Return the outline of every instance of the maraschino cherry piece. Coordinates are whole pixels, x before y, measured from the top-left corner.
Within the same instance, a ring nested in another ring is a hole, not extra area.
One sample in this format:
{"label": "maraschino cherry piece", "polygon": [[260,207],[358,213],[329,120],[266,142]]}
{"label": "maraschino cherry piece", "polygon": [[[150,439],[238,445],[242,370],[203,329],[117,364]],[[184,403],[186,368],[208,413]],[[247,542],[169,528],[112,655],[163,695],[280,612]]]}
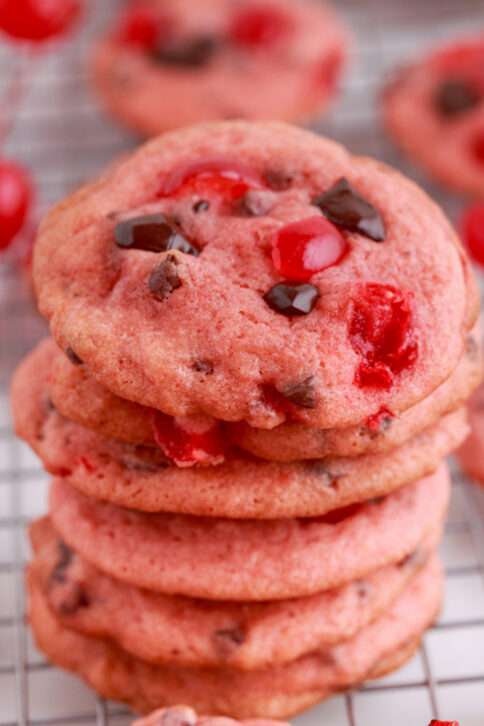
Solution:
{"label": "maraschino cherry piece", "polygon": [[153,417],[153,430],[155,441],[165,455],[179,467],[190,467],[197,464],[210,465],[220,464],[224,461],[226,446],[220,425],[217,421],[207,416],[179,417],[174,418],[156,411]]}
{"label": "maraschino cherry piece", "polygon": [[349,244],[336,227],[324,217],[319,215],[288,224],[281,228],[276,234],[273,241],[272,258],[275,267],[280,274],[289,280],[304,282],[309,280],[314,274],[339,263],[347,253],[349,249]]}
{"label": "maraschino cherry piece", "polygon": [[145,50],[154,50],[160,41],[165,38],[170,28],[170,22],[168,18],[161,18],[158,12],[157,14],[152,6],[145,5],[134,5],[126,9],[121,18],[119,24],[118,35],[119,41],[125,45]]}
{"label": "maraschino cherry piece", "polygon": [[418,344],[415,334],[412,309],[408,297],[393,286],[375,283],[364,285],[359,296],[353,300],[352,312],[349,325],[349,336],[353,348],[362,359],[357,368],[354,381],[361,388],[377,388],[387,390],[391,389],[396,375],[413,367],[418,355]]}
{"label": "maraschino cherry piece", "polygon": [[66,33],[77,19],[81,10],[81,0],[0,0],[0,29],[12,38],[39,43],[46,41]]}
{"label": "maraschino cherry piece", "polygon": [[0,160],[0,250],[8,247],[24,225],[31,203],[33,194],[31,182],[27,173],[22,167],[13,162],[5,160]]}
{"label": "maraschino cherry piece", "polygon": [[242,198],[249,189],[262,187],[261,178],[253,169],[233,159],[218,157],[187,162],[166,175],[162,182],[158,197],[181,196],[187,194],[213,198],[220,198],[226,201],[236,201]]}
{"label": "maraschino cherry piece", "polygon": [[429,726],[459,726],[459,722],[454,720],[455,721],[443,721],[435,719],[434,719],[430,722]]}
{"label": "maraschino cherry piece", "polygon": [[463,240],[468,250],[473,261],[484,267],[484,202],[476,202],[468,207],[463,215],[461,224]]}
{"label": "maraschino cherry piece", "polygon": [[472,155],[476,161],[484,167],[484,130],[474,136],[471,142],[471,151]]}
{"label": "maraschino cherry piece", "polygon": [[290,34],[293,27],[293,22],[290,16],[282,10],[270,5],[259,4],[246,7],[242,6],[235,14],[230,25],[228,34],[231,41],[235,44],[252,48],[269,46],[287,38]]}
{"label": "maraschino cherry piece", "polygon": [[390,425],[395,415],[386,407],[382,406],[378,411],[367,418],[366,423],[367,428],[372,434],[376,434],[386,430]]}

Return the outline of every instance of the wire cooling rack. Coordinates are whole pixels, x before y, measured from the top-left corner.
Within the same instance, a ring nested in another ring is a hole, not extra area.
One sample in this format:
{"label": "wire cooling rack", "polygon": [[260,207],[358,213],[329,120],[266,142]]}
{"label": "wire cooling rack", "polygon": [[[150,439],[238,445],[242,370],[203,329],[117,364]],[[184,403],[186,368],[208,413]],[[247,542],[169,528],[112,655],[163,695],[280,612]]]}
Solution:
{"label": "wire cooling rack", "polygon": [[[41,726],[74,724],[103,726],[128,724],[132,718],[124,708],[98,700],[79,680],[48,665],[32,644],[24,619],[23,567],[28,555],[25,534],[25,523],[45,510],[46,477],[34,455],[12,435],[8,401],[8,386],[12,370],[24,354],[45,334],[45,327],[33,308],[30,291],[13,266],[3,263],[0,270],[0,726]],[[297,726],[425,726],[431,717],[461,720],[461,726],[484,726],[484,492],[466,482],[455,471],[453,502],[442,551],[447,573],[447,602],[438,624],[426,635],[421,650],[409,665],[394,675],[348,695],[337,697],[296,719]],[[8,154],[32,168],[39,190],[38,208],[42,211],[108,163],[115,155],[137,143],[103,116],[87,88],[86,62],[92,37],[120,4],[115,0],[92,3],[80,33],[71,41],[35,63],[27,84],[27,94],[17,114],[7,147]],[[462,203],[430,184],[399,156],[384,136],[378,115],[378,97],[384,77],[396,66],[430,44],[484,26],[484,2],[478,0],[351,0],[341,0],[337,3],[353,29],[356,47],[342,97],[328,117],[315,128],[345,143],[351,150],[384,159],[414,177],[438,199],[454,219]],[[5,89],[15,58],[5,44],[0,45],[0,92]]]}

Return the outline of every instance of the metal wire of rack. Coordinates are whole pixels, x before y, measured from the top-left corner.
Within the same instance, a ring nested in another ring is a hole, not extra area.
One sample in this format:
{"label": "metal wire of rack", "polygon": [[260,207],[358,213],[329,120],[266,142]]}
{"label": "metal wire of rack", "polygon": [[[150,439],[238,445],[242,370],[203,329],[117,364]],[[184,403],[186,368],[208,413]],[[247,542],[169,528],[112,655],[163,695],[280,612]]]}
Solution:
{"label": "metal wire of rack", "polygon": [[[30,519],[43,511],[47,479],[34,455],[13,435],[9,413],[8,386],[13,367],[47,330],[35,311],[28,286],[13,265],[0,265],[0,566],[0,726],[64,726],[68,724],[108,726],[128,724],[132,718],[125,708],[99,700],[76,679],[50,666],[34,648],[24,617],[23,567],[28,555],[24,528]],[[314,708],[295,721],[300,726],[330,723],[334,726],[424,726],[431,717],[459,718],[462,726],[484,726],[484,492],[464,481],[454,468],[454,495],[442,551],[447,575],[447,601],[439,622],[425,637],[419,653],[410,664],[396,674]],[[100,169],[115,156],[135,144],[135,140],[104,117],[87,86],[86,62],[93,33],[115,12],[120,0],[108,0],[93,4],[79,35],[37,64],[7,146],[8,155],[22,161],[33,170],[40,194],[37,207],[42,210]],[[401,168],[428,189],[455,219],[462,202],[433,185],[397,154],[383,133],[378,116],[378,97],[384,77],[398,64],[433,43],[484,26],[484,2],[480,0],[407,0],[403,5],[397,0],[339,0],[339,9],[346,16],[355,36],[354,55],[340,101],[316,129],[345,143],[353,151],[377,157]],[[0,92],[6,87],[14,56],[5,44],[0,47]]]}

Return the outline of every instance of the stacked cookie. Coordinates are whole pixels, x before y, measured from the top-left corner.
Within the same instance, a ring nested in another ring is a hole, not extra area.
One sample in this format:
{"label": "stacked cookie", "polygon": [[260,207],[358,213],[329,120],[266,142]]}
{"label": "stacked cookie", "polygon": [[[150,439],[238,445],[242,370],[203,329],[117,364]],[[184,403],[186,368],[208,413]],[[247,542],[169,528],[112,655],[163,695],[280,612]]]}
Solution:
{"label": "stacked cookie", "polygon": [[450,226],[437,207],[414,185],[380,163],[352,156],[332,142],[282,124],[232,122],[194,127],[158,138],[54,209],[43,223],[35,250],[34,273],[41,312],[49,319],[53,340],[44,341],[19,368],[12,389],[17,432],[33,447],[53,476],[49,516],[32,525],[34,560],[29,570],[30,618],[38,644],[53,662],[79,674],[104,696],[125,701],[139,711],[186,702],[202,713],[220,713],[239,718],[278,717],[294,713],[335,692],[390,671],[410,656],[440,607],[442,579],[436,551],[448,502],[449,478],[442,460],[468,433],[463,404],[479,381],[481,368],[476,324],[478,299],[467,261]]}

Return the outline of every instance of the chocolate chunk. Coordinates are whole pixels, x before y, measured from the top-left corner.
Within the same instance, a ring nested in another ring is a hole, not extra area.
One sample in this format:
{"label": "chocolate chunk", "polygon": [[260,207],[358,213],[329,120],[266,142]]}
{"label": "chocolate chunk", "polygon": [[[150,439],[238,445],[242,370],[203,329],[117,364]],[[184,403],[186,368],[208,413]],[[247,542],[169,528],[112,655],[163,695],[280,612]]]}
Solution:
{"label": "chocolate chunk", "polygon": [[60,583],[62,584],[66,582],[66,572],[72,562],[74,555],[73,551],[62,541],[58,541],[58,560],[54,568],[51,573],[49,578],[51,583]]}
{"label": "chocolate chunk", "polygon": [[69,345],[64,352],[72,364],[78,366],[83,365],[83,361],[82,360],[75,352]]}
{"label": "chocolate chunk", "polygon": [[246,638],[244,630],[241,626],[236,626],[232,628],[220,629],[214,632],[213,637],[213,641],[216,649],[219,655],[224,658],[228,658],[240,645],[244,643]]}
{"label": "chocolate chunk", "polygon": [[317,403],[316,394],[314,387],[314,376],[310,376],[303,380],[292,384],[290,384],[278,390],[289,401],[300,408],[311,409],[315,408]]}
{"label": "chocolate chunk", "polygon": [[194,371],[201,373],[209,375],[213,373],[214,369],[213,363],[211,361],[207,360],[200,359],[193,362],[192,367]]}
{"label": "chocolate chunk", "polygon": [[331,472],[323,462],[319,460],[309,460],[305,462],[305,463],[310,473],[319,476],[324,487],[334,487],[340,477],[338,476],[333,476],[332,472]]}
{"label": "chocolate chunk", "polygon": [[154,268],[150,274],[148,281],[149,289],[153,297],[163,302],[175,289],[179,288],[182,284],[181,280],[177,272],[177,267],[178,261],[174,255],[168,255],[161,263]]}
{"label": "chocolate chunk", "polygon": [[465,347],[467,356],[473,361],[477,361],[480,353],[480,348],[478,343],[472,335],[468,335],[466,339]]}
{"label": "chocolate chunk", "polygon": [[219,45],[216,39],[210,36],[198,36],[169,43],[165,43],[155,50],[150,52],[149,56],[153,62],[167,65],[191,68],[201,67],[209,63],[212,59]]}
{"label": "chocolate chunk", "polygon": [[183,235],[177,233],[172,236],[168,242],[166,249],[169,250],[176,250],[188,255],[197,256],[200,254],[200,250],[187,240]]}
{"label": "chocolate chunk", "polygon": [[73,582],[75,583],[70,583],[64,588],[62,593],[58,598],[54,598],[55,606],[56,610],[61,614],[66,616],[75,614],[79,609],[87,607],[91,604],[87,594],[81,584]]}
{"label": "chocolate chunk", "polygon": [[275,311],[287,316],[298,316],[307,314],[311,312],[320,295],[318,288],[310,284],[300,284],[278,283],[269,290],[264,296],[265,302]]}
{"label": "chocolate chunk", "polygon": [[434,96],[434,104],[437,110],[442,116],[450,118],[463,114],[476,107],[481,101],[483,97],[477,88],[471,83],[463,79],[455,79],[443,80],[436,89]]}
{"label": "chocolate chunk", "polygon": [[208,210],[210,206],[210,203],[206,200],[203,199],[198,201],[193,205],[193,210],[196,214],[197,213],[203,212]]}
{"label": "chocolate chunk", "polygon": [[398,566],[401,568],[409,567],[410,568],[415,569],[423,566],[428,559],[429,554],[427,550],[419,546],[417,549],[410,553],[399,561]]}
{"label": "chocolate chunk", "polygon": [[117,246],[126,249],[136,249],[158,253],[172,249],[196,256],[199,254],[199,250],[186,239],[173,224],[162,214],[155,214],[136,217],[119,222],[114,228],[114,236]]}
{"label": "chocolate chunk", "polygon": [[370,588],[369,584],[364,580],[356,580],[355,584],[357,591],[358,596],[363,599],[364,598],[369,594]]}
{"label": "chocolate chunk", "polygon": [[293,177],[288,173],[283,171],[275,170],[268,170],[263,174],[263,178],[268,187],[269,187],[275,191],[285,191],[291,187],[293,181]]}
{"label": "chocolate chunk", "polygon": [[377,242],[385,240],[385,230],[382,218],[377,209],[364,198],[351,186],[346,178],[341,178],[329,189],[312,200],[312,204],[318,207],[327,218],[338,227],[361,234]]}

